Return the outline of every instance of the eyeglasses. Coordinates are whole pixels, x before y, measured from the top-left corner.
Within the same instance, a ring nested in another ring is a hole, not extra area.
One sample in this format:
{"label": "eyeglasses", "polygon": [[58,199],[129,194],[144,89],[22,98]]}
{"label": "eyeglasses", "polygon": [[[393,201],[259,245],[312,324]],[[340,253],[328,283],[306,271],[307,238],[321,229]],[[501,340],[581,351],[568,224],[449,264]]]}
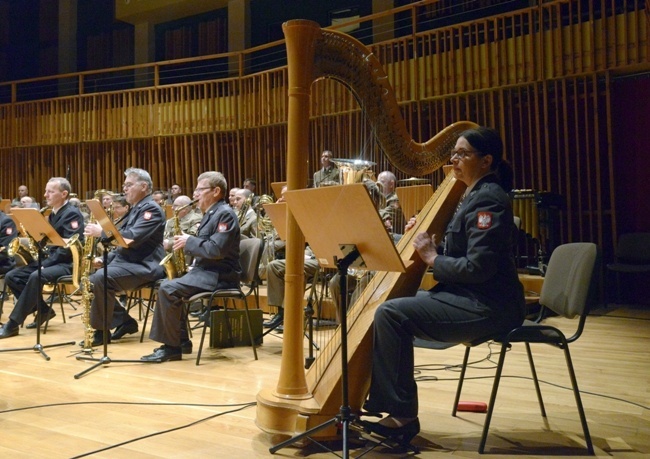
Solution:
{"label": "eyeglasses", "polygon": [[205,190],[211,190],[215,188],[216,187],[197,187],[196,189],[195,187],[194,193],[201,193]]}
{"label": "eyeglasses", "polygon": [[124,182],[122,186],[123,189],[128,189],[141,182],[133,182],[135,183],[128,182]]}
{"label": "eyeglasses", "polygon": [[471,154],[476,153],[480,153],[476,150],[470,150],[461,149],[457,150],[451,150],[450,153],[450,159],[454,159],[454,157],[456,157],[461,160],[468,158]]}

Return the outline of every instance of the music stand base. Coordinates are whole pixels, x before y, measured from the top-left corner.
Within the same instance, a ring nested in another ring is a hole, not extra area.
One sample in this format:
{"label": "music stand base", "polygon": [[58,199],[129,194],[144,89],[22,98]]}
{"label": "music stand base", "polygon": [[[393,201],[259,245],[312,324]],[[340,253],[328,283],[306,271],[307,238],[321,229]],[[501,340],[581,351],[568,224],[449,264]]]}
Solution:
{"label": "music stand base", "polygon": [[16,348],[6,349],[0,349],[0,352],[23,351],[24,350],[32,350],[41,354],[45,360],[49,361],[50,357],[46,354],[44,350],[45,348],[56,347],[76,344],[72,341],[70,342],[65,342],[52,344],[44,345],[37,343],[33,346],[29,347]]}
{"label": "music stand base", "polygon": [[91,361],[95,361],[95,364],[79,373],[74,375],[74,379],[78,379],[87,373],[103,365],[107,365],[114,362],[117,363],[139,363],[143,364],[158,363],[162,363],[162,360],[151,360],[153,361],[135,360],[122,359],[112,360],[109,356],[105,355],[100,358],[94,358],[94,357],[78,355],[76,358],[78,360]]}

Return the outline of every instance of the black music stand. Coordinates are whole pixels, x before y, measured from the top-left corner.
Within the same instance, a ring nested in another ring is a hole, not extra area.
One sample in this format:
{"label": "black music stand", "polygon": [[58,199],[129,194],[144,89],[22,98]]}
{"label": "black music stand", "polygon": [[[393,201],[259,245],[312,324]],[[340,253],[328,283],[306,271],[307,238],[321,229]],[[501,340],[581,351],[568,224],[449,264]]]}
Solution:
{"label": "black music stand", "polygon": [[99,200],[94,199],[86,201],[87,206],[94,216],[106,236],[101,238],[99,242],[104,246],[103,254],[104,298],[103,325],[103,355],[99,359],[84,355],[77,355],[77,360],[95,361],[95,364],[79,373],[74,375],[74,379],[78,379],[87,373],[100,366],[109,364],[113,362],[122,363],[161,363],[160,360],[149,361],[137,360],[115,360],[108,357],[108,315],[107,310],[108,298],[106,286],[108,277],[107,273],[108,261],[108,246],[111,245],[127,248],[134,240],[123,238],[105,211]]}
{"label": "black music stand", "polygon": [[338,270],[341,295],[339,312],[341,332],[341,372],[342,404],[338,414],[329,420],[270,448],[272,454],[281,449],[335,424],[342,424],[342,448],[343,458],[349,458],[348,432],[350,423],[357,417],[352,412],[349,402],[347,338],[347,278],[348,268],[355,267],[376,271],[394,271],[403,273],[411,262],[402,260],[376,209],[364,183],[310,189],[289,191],[285,193],[287,203],[306,239],[310,239],[310,246],[322,266],[336,265]]}
{"label": "black music stand", "polygon": [[[33,208],[25,208],[23,209],[13,209],[12,213],[18,221],[23,227],[28,236],[31,236],[35,241],[38,251],[37,264],[38,262],[38,289],[39,295],[42,295],[42,254],[43,248],[46,244],[59,246],[63,247],[67,246],[67,242],[60,236],[52,226],[38,210]],[[38,316],[37,315],[36,340],[36,344],[31,347],[4,349],[0,350],[2,352],[25,350],[31,349],[40,353],[48,362],[50,358],[44,351],[45,348],[69,345],[73,345],[75,341],[58,343],[54,344],[42,345],[40,341],[40,325]]]}

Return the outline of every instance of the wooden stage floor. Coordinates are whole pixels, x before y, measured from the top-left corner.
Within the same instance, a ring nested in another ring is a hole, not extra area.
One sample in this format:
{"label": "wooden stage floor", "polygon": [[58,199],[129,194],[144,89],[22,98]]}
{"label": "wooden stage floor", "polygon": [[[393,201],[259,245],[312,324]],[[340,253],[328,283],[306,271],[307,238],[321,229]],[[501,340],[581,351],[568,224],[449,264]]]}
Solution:
{"label": "wooden stage floor", "polygon": [[[0,457],[7,458],[253,458],[272,457],[268,449],[287,437],[263,433],[255,424],[255,395],[263,388],[274,388],[278,378],[282,341],[279,337],[266,336],[255,362],[250,348],[205,349],[200,366],[194,365],[198,338],[194,338],[195,352],[182,361],[153,364],[110,362],[77,379],[72,377],[92,364],[75,360],[76,345],[47,348],[48,362],[34,350],[35,330],[20,329],[20,336],[0,341],[0,350],[26,346],[27,350],[0,353]],[[571,348],[597,457],[629,458],[650,457],[650,307],[612,306],[597,311],[588,319],[585,334]],[[561,353],[547,346],[533,347],[548,414],[547,421],[541,419],[523,347],[515,347],[508,357],[486,450],[490,457],[560,457],[585,455],[581,430]],[[455,457],[476,458],[484,414],[462,413],[456,419],[450,415],[457,379],[457,366],[462,361],[462,347],[440,350],[416,348],[422,430],[414,442],[421,450],[419,458]],[[488,401],[493,372],[488,345],[474,349],[463,400]],[[60,310],[41,341],[45,345],[82,339],[79,316],[62,323]],[[131,335],[108,347],[110,359],[138,359],[158,345],[146,339],[140,344],[138,335]],[[337,457],[312,445],[303,449],[289,447],[276,452],[275,457],[308,457],[319,458]],[[350,457],[387,457],[381,449],[354,448]],[[12,307],[11,301],[5,304],[4,321]],[[102,357],[101,348],[94,356]],[[66,315],[73,313],[68,305]]]}

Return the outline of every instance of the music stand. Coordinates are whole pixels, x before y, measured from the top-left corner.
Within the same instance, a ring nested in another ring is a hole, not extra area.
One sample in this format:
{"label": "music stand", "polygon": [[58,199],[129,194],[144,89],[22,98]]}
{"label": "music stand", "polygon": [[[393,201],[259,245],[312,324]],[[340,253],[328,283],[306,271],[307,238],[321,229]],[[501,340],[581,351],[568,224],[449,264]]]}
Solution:
{"label": "music stand", "polygon": [[349,458],[348,432],[350,422],[356,417],[351,412],[348,396],[347,315],[347,268],[354,267],[377,271],[392,271],[404,273],[412,261],[402,260],[376,209],[364,184],[353,184],[310,189],[289,191],[285,193],[285,198],[292,213],[320,263],[325,266],[337,265],[338,270],[341,295],[340,301],[341,351],[341,372],[342,404],[338,414],[331,419],[272,447],[269,451],[273,453],[334,424],[342,424],[342,446],[343,458]]}
{"label": "music stand", "polygon": [[395,190],[396,193],[405,218],[407,222],[412,217],[418,215],[432,196],[434,191],[432,186],[430,185],[420,185],[397,187]]}
{"label": "music stand", "polygon": [[0,210],[2,210],[5,214],[9,214],[11,210],[11,200],[7,199],[2,199],[0,202]]}
{"label": "music stand", "polygon": [[74,379],[78,379],[87,373],[100,366],[109,364],[113,362],[124,363],[161,363],[161,361],[123,360],[114,360],[108,357],[108,315],[107,310],[108,298],[106,286],[108,277],[107,273],[108,261],[108,245],[110,244],[125,248],[134,240],[124,238],[108,216],[99,200],[94,199],[85,201],[87,205],[106,236],[101,238],[100,241],[104,247],[103,254],[103,266],[104,290],[103,294],[104,298],[103,325],[103,355],[99,359],[84,355],[77,355],[77,360],[95,361],[95,364],[79,373],[74,375]]}
{"label": "music stand", "polygon": [[[37,283],[39,295],[42,295],[42,254],[43,248],[46,244],[64,247],[68,244],[56,231],[37,209],[31,208],[19,208],[12,211],[13,216],[23,227],[27,235],[32,237],[36,243],[38,250],[37,262],[38,278],[38,283]],[[51,358],[44,352],[44,348],[54,347],[68,345],[73,345],[75,341],[58,343],[54,344],[42,345],[40,341],[40,325],[38,316],[37,315],[36,339],[36,343],[33,347],[28,347],[8,349],[2,349],[0,352],[5,352],[31,349],[40,353],[48,362]]]}
{"label": "music stand", "polygon": [[281,191],[283,187],[287,185],[287,184],[286,180],[282,182],[272,182],[271,184],[271,188],[274,194],[274,195],[278,200],[281,196]]}

